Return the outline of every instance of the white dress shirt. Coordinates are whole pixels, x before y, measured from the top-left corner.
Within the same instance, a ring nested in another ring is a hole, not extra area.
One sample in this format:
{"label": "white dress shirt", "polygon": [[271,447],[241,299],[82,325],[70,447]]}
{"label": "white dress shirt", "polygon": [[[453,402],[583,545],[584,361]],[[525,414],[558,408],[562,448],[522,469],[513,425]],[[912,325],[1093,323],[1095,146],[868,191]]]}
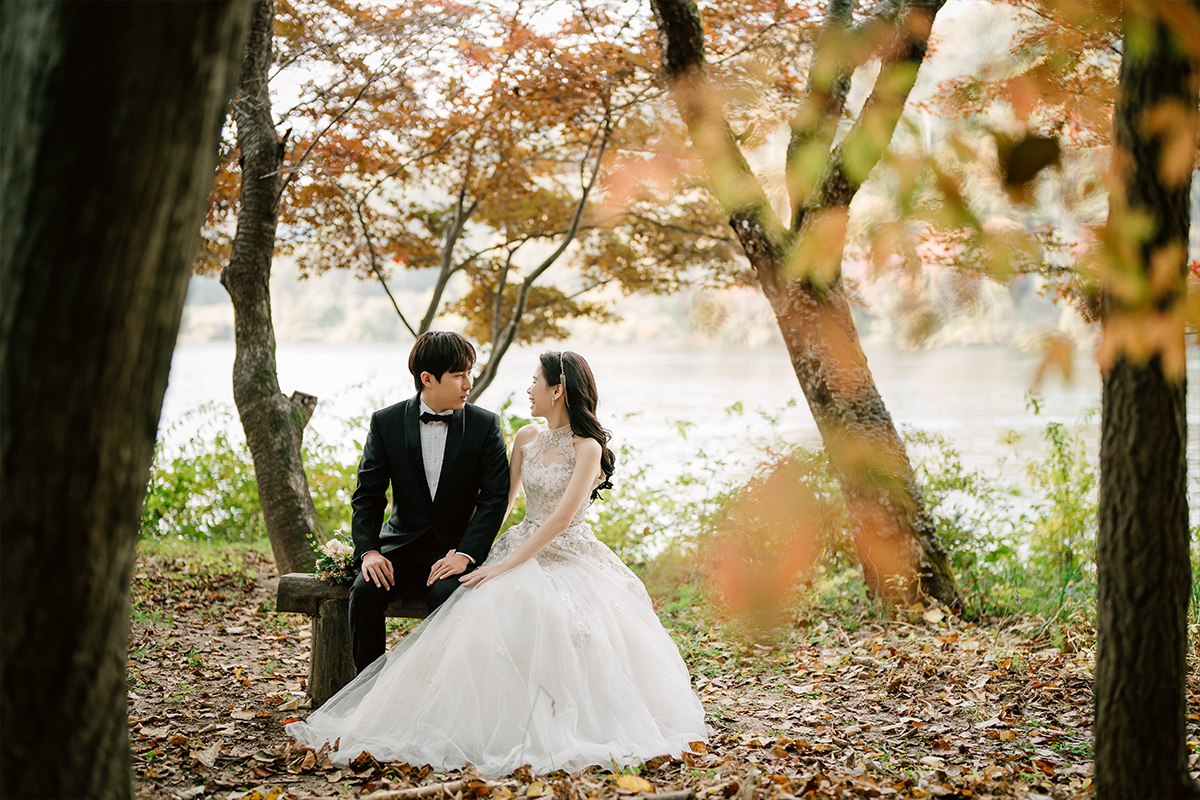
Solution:
{"label": "white dress shirt", "polygon": [[[446,417],[446,424],[436,423],[418,423],[423,465],[431,499],[435,500],[444,458],[445,449],[450,423],[453,418],[453,411],[449,410],[437,415]],[[436,414],[420,399],[419,404],[419,413]],[[463,553],[472,564],[474,560],[470,555]]]}
{"label": "white dress shirt", "polygon": [[[427,483],[431,499],[435,499],[444,458],[445,447],[448,435],[449,425],[453,417],[453,411],[446,411],[439,415],[446,417],[446,424],[436,423],[418,423],[423,464]],[[421,399],[419,403],[419,413],[436,414]]]}

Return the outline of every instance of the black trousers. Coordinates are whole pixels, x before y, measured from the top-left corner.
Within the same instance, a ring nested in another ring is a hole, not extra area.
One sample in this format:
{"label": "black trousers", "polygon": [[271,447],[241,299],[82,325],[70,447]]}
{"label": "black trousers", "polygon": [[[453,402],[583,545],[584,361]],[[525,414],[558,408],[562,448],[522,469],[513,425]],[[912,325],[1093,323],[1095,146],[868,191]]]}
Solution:
{"label": "black trousers", "polygon": [[349,620],[354,660],[357,671],[361,672],[384,653],[386,648],[385,610],[392,601],[403,598],[426,596],[427,606],[431,612],[443,603],[460,585],[458,574],[437,581],[431,586],[425,587],[432,565],[446,555],[447,549],[442,547],[431,532],[384,555],[392,562],[395,580],[391,589],[383,589],[364,579],[361,571],[351,588],[349,603]]}

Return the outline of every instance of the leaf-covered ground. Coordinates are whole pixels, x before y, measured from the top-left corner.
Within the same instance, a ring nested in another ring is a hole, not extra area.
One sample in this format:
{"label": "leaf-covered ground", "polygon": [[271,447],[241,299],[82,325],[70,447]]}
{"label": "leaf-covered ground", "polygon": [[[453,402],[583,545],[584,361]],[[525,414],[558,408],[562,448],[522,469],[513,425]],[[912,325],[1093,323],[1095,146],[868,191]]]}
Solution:
{"label": "leaf-covered ground", "polygon": [[[1090,796],[1091,641],[1059,636],[1062,649],[1040,644],[1035,623],[968,624],[938,609],[914,609],[885,620],[813,614],[772,645],[750,644],[704,622],[704,616],[673,602],[660,610],[685,655],[707,712],[711,740],[699,753],[649,762],[634,774],[616,775],[597,767],[581,774],[534,776],[522,771],[507,780],[486,782],[469,772],[437,773],[422,765],[379,764],[368,758],[339,771],[325,755],[290,744],[280,722],[302,714],[310,635],[306,616],[275,613],[270,563],[257,554],[236,554],[207,565],[179,558],[139,556],[133,587],[129,671],[129,723],[139,798],[297,798],[324,796],[537,798],[596,800],[645,793],[686,792],[713,800],[867,797],[1074,798]],[[1191,719],[1189,738],[1200,738]]]}

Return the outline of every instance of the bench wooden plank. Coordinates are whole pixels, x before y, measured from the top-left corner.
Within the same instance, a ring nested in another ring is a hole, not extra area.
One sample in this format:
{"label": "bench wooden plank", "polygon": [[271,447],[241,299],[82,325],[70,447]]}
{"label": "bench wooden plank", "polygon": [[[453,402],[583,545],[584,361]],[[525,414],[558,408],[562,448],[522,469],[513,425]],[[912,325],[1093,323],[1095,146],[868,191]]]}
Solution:
{"label": "bench wooden plank", "polygon": [[[320,580],[314,574],[292,573],[280,577],[276,600],[277,610],[281,612],[303,613],[312,617],[311,659],[307,690],[313,710],[317,708],[357,675],[353,661],[348,619],[349,585],[333,585]],[[392,602],[385,611],[385,616],[423,619],[429,615],[425,598],[421,596]]]}
{"label": "bench wooden plank", "polygon": [[[290,573],[280,577],[277,593],[277,610],[281,612],[303,613],[316,617],[321,602],[328,600],[349,601],[349,584],[329,584],[309,573]],[[424,595],[393,601],[385,611],[385,616],[424,619],[429,615]]]}

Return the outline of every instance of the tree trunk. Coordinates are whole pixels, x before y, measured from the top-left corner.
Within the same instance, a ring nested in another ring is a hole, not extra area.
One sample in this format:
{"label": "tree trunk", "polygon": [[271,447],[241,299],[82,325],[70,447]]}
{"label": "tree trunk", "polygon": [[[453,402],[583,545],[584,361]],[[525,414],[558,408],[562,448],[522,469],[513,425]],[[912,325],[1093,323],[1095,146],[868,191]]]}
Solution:
{"label": "tree trunk", "polygon": [[234,307],[236,353],[233,374],[234,398],[253,459],[258,491],[278,574],[313,571],[315,563],[314,542],[320,529],[304,469],[301,449],[303,432],[318,400],[312,396],[295,392],[290,399],[281,393],[277,375],[269,283],[283,183],[285,146],[274,129],[268,85],[274,18],[274,0],[256,0],[242,64],[241,80],[233,107],[242,176],[239,208],[230,261],[221,274],[221,282],[230,295]]}
{"label": "tree trunk", "polygon": [[[872,377],[853,322],[850,305],[841,278],[821,293],[810,283],[798,281],[761,282],[773,308],[795,372],[815,420],[846,503],[853,541],[866,583],[877,596],[907,602],[929,595],[951,606],[959,604],[955,578],[897,430]],[[757,270],[760,275],[781,272],[781,265],[765,264]]]}
{"label": "tree trunk", "polygon": [[128,797],[132,795],[125,673],[129,624],[129,589],[139,518],[173,349],[216,160],[219,129],[235,78],[250,7],[234,3],[124,3],[6,2],[0,5],[0,107],[5,117],[0,147],[0,281],[0,495],[0,570],[4,618],[0,644],[0,797]]}
{"label": "tree trunk", "polygon": [[[1187,611],[1191,582],[1186,484],[1185,376],[1181,363],[1185,336],[1179,312],[1184,293],[1190,191],[1200,85],[1200,70],[1185,50],[1185,43],[1200,41],[1200,16],[1194,3],[1127,5],[1124,23],[1124,43],[1115,121],[1117,147],[1115,157],[1123,181],[1110,198],[1108,232],[1117,258],[1127,254],[1128,261],[1108,264],[1115,274],[1138,279],[1145,292],[1137,297],[1121,293],[1122,279],[1110,283],[1105,298],[1105,336],[1101,436],[1098,553],[1098,617],[1095,686],[1095,782],[1097,799],[1200,797],[1189,773],[1186,739]],[[1189,156],[1172,171],[1164,154],[1179,135]],[[1137,335],[1170,331],[1150,355],[1138,352]],[[1140,239],[1135,214],[1153,221],[1147,237]],[[1175,128],[1152,124],[1169,108]]]}
{"label": "tree trunk", "polygon": [[[860,162],[867,151],[876,162],[887,146],[926,51],[929,31],[943,0],[917,0],[880,4],[883,16],[871,23],[891,25],[894,32],[881,56],[883,72],[857,121],[840,145],[830,151],[821,186],[810,196],[793,196],[794,219],[789,230],[775,216],[716,103],[705,73],[703,25],[694,0],[652,0],[662,53],[662,67],[683,120],[708,167],[714,193],[730,213],[730,222],[774,311],[795,372],[815,420],[847,504],[853,538],[867,584],[875,596],[905,603],[927,595],[955,607],[961,603],[948,557],[939,540],[902,441],[876,387],[860,345],[840,271],[845,238],[844,214],[867,172],[860,168],[853,178],[844,158],[847,142],[853,142]],[[812,116],[829,130],[817,130],[812,120],[794,129],[789,154],[816,141],[833,141],[849,82],[843,56],[834,54],[841,65],[827,80],[811,77],[806,99],[821,112]],[[831,3],[819,48],[842,48],[851,4]],[[824,54],[817,52],[812,62],[821,62]],[[808,274],[796,275],[799,264]]]}

